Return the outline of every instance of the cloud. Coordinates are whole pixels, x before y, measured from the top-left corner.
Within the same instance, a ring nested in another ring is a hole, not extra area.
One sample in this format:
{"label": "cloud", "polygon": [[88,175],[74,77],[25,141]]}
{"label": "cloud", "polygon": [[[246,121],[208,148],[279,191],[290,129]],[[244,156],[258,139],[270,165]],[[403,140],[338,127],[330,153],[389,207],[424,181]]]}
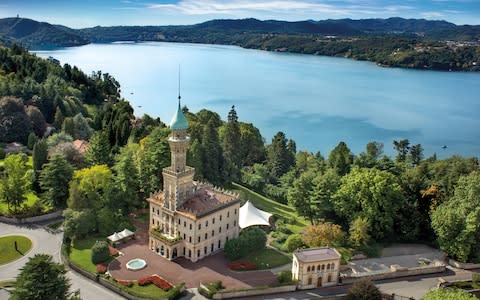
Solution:
{"label": "cloud", "polygon": [[446,16],[442,13],[440,12],[432,11],[430,12],[425,12],[421,13],[421,16],[424,18],[430,19],[433,18],[442,18]]}
{"label": "cloud", "polygon": [[376,12],[366,7],[358,6],[335,6],[330,4],[310,2],[299,0],[277,0],[271,1],[261,0],[257,1],[253,0],[235,0],[231,1],[211,0],[182,0],[175,4],[152,4],[147,7],[152,9],[169,10],[175,10],[188,15],[219,14],[235,14],[248,12],[273,13],[321,13],[340,16],[349,15],[354,13],[371,14]]}

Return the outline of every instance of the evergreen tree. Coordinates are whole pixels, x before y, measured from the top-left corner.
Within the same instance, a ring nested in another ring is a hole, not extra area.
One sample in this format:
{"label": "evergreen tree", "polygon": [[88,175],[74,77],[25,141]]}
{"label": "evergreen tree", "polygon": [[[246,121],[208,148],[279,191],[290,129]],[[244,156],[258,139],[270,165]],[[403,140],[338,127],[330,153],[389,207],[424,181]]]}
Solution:
{"label": "evergreen tree", "polygon": [[36,254],[34,257],[30,258],[26,264],[21,268],[21,272],[16,279],[15,288],[12,294],[12,298],[16,300],[21,300],[25,299],[34,300],[39,300],[52,299],[59,300],[68,299],[68,294],[70,286],[69,280],[66,276],[66,268],[61,264],[55,263],[50,255],[42,254]]}
{"label": "evergreen tree", "polygon": [[31,132],[28,137],[27,147],[29,150],[33,150],[33,148],[35,144],[39,140],[37,136],[34,132]]}
{"label": "evergreen tree", "polygon": [[97,131],[90,140],[87,152],[86,153],[86,158],[87,162],[91,165],[99,165],[104,164],[109,165],[111,162],[110,146],[107,133],[104,131]]}
{"label": "evergreen tree", "polygon": [[228,115],[228,121],[225,126],[225,130],[223,138],[223,150],[225,161],[228,166],[228,170],[231,176],[234,181],[238,180],[240,176],[240,168],[242,167],[240,147],[241,138],[240,131],[237,114],[235,110],[235,106],[232,107]]}
{"label": "evergreen tree", "polygon": [[128,201],[128,203],[137,205],[138,193],[140,189],[138,177],[138,170],[135,163],[134,159],[135,155],[135,149],[127,146],[121,148],[120,152],[116,158],[116,162],[113,168],[115,172],[114,182],[116,187],[122,192],[122,196]]}
{"label": "evergreen tree", "polygon": [[397,152],[396,161],[399,162],[404,162],[406,159],[408,152],[410,148],[410,143],[408,139],[404,139],[399,141],[393,140],[394,148]]}
{"label": "evergreen tree", "polygon": [[281,176],[287,172],[292,166],[292,161],[291,157],[292,153],[291,150],[293,149],[288,149],[287,144],[287,140],[283,132],[279,132],[272,138],[272,143],[268,146],[267,157],[267,164],[270,170],[270,173],[273,178],[278,180]]}
{"label": "evergreen tree", "polygon": [[57,129],[61,129],[62,125],[64,121],[64,117],[62,112],[60,108],[58,107],[57,107],[54,118],[53,126]]}
{"label": "evergreen tree", "polygon": [[341,141],[331,152],[328,159],[328,166],[336,170],[339,175],[342,176],[346,174],[350,171],[351,166],[353,163],[353,155],[348,147],[345,142]]}
{"label": "evergreen tree", "polygon": [[214,123],[211,119],[204,128],[202,138],[202,147],[204,151],[203,164],[203,173],[206,180],[215,185],[221,186],[225,184],[230,182],[230,180],[227,176],[224,171],[224,167],[223,152],[220,143],[218,133]]}
{"label": "evergreen tree", "polygon": [[44,193],[42,197],[44,201],[57,208],[61,208],[66,206],[66,201],[68,197],[68,185],[73,173],[73,168],[66,160],[63,155],[57,154],[52,156],[48,163],[45,164],[40,176],[40,186]]}

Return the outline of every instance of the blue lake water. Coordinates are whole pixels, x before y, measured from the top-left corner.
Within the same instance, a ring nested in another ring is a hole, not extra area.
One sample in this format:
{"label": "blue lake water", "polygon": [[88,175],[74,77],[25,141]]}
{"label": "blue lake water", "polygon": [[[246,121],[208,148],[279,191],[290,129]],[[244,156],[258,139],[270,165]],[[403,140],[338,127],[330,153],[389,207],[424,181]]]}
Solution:
{"label": "blue lake water", "polygon": [[[467,156],[480,156],[480,73],[466,73],[423,71],[379,67],[372,63],[339,58],[266,52],[227,46],[148,42],[150,43],[128,43],[94,44],[78,47],[36,52],[38,56],[45,57],[52,56],[65,63],[77,66],[87,73],[97,70],[110,73],[120,82],[123,96],[131,102],[137,116],[147,113],[168,123],[175,110],[178,91],[178,66],[181,65],[181,87],[182,103],[194,112],[204,108],[217,112],[225,120],[231,106],[235,104],[240,121],[253,123],[260,131],[268,143],[277,131],[282,131],[297,142],[297,150],[319,151],[326,156],[339,141],[345,141],[355,154],[359,154],[370,140],[384,142],[385,154],[393,154],[392,140],[407,138],[414,144],[421,143],[426,156],[436,153],[440,158],[456,154]],[[444,151],[442,145],[448,145]]]}

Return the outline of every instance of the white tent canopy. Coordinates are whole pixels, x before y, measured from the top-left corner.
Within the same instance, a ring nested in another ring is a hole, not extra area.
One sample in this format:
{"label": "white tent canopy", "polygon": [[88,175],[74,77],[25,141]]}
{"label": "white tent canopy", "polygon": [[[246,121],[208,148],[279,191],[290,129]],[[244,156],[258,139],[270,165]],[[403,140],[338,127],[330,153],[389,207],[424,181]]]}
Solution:
{"label": "white tent canopy", "polygon": [[120,234],[116,232],[106,238],[113,243],[114,243],[122,239],[123,237],[119,235]]}
{"label": "white tent canopy", "polygon": [[129,237],[131,237],[135,234],[133,232],[125,228],[124,230],[118,233],[116,232],[106,238],[111,242],[114,243]]}
{"label": "white tent canopy", "polygon": [[270,225],[269,218],[273,215],[257,208],[251,203],[248,201],[240,208],[239,215],[239,227],[242,229],[250,226],[257,225],[266,225],[266,226]]}

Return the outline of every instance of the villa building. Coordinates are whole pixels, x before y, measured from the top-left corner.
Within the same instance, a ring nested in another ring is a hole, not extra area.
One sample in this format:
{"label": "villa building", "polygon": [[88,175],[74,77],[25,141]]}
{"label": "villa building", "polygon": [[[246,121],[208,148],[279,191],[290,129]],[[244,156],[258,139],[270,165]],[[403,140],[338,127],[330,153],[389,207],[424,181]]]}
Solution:
{"label": "villa building", "polygon": [[298,280],[298,287],[301,289],[306,289],[324,286],[336,285],[338,281],[340,262],[341,256],[335,248],[313,248],[309,249],[302,249],[298,250],[293,253],[292,274],[292,280]]}
{"label": "villa building", "polygon": [[190,138],[187,133],[188,123],[181,109],[179,96],[178,109],[172,120],[170,125],[172,132],[168,139],[171,153],[171,166],[164,168],[162,173],[163,177],[163,190],[153,194],[148,198],[150,212],[149,239],[149,248],[165,258],[171,260],[181,256],[195,262],[223,248],[225,244],[229,239],[237,237],[239,233],[239,218],[240,200],[238,194],[234,194],[205,183],[201,183],[193,181],[195,169],[186,165],[187,150]]}

